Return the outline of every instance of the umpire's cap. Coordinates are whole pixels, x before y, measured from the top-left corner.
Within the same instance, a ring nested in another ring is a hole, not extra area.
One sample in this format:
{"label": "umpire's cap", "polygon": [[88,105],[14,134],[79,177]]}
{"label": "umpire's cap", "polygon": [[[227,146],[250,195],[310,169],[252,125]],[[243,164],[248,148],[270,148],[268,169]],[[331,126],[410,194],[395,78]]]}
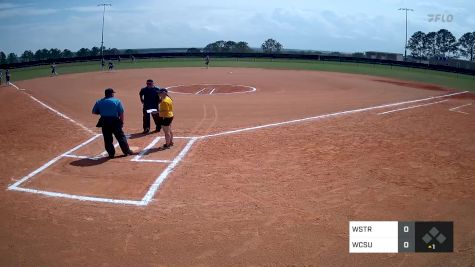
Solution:
{"label": "umpire's cap", "polygon": [[151,79],[149,79],[145,82],[149,83],[153,83],[154,81]]}
{"label": "umpire's cap", "polygon": [[110,96],[114,93],[116,92],[111,88],[107,88],[105,91],[105,96]]}

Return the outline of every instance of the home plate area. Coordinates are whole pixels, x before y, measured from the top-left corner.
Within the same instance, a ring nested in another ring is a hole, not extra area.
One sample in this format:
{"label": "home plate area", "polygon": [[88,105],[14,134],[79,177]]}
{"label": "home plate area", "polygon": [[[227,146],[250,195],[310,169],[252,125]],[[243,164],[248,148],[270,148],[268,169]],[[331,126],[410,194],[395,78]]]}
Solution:
{"label": "home plate area", "polygon": [[[157,134],[152,134],[148,135],[140,135],[135,137],[133,136],[128,137],[128,142],[131,149],[135,152],[136,156],[121,157],[123,154],[117,142],[114,145],[116,150],[115,154],[116,158],[111,161],[125,162],[128,161],[154,163],[170,163],[178,154],[181,149],[183,149],[189,139],[179,138],[174,138],[174,146],[170,149],[161,150],[161,148],[165,141],[164,137]],[[108,154],[104,149],[104,145],[101,137],[94,140],[94,141],[72,153],[65,155],[66,157],[96,161],[104,161]],[[92,165],[95,162],[91,162]]]}
{"label": "home plate area", "polygon": [[133,136],[128,137],[129,145],[137,155],[124,157],[119,147],[116,143],[116,157],[110,160],[104,149],[102,135],[97,135],[52,160],[23,178],[8,188],[11,190],[22,191],[56,197],[61,197],[86,201],[105,202],[118,204],[147,205],[152,199],[159,186],[190,149],[196,138],[179,137],[174,140],[174,146],[170,149],[160,149],[164,142],[164,138],[156,134]]}

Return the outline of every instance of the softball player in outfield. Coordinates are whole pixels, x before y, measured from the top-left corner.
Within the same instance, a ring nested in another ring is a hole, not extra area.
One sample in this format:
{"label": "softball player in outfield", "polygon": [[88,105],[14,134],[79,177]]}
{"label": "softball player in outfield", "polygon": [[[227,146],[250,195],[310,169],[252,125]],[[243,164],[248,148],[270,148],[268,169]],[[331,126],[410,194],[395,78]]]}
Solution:
{"label": "softball player in outfield", "polygon": [[8,68],[5,72],[6,84],[8,86],[10,85],[10,81],[11,77],[9,69]]}
{"label": "softball player in outfield", "polygon": [[205,58],[205,63],[207,70],[209,68],[210,60],[210,58],[208,54]]}
{"label": "softball player in outfield", "polygon": [[50,67],[51,69],[51,76],[50,74],[51,78],[53,76],[57,76],[58,74],[56,71],[56,64],[54,63],[52,63]]}

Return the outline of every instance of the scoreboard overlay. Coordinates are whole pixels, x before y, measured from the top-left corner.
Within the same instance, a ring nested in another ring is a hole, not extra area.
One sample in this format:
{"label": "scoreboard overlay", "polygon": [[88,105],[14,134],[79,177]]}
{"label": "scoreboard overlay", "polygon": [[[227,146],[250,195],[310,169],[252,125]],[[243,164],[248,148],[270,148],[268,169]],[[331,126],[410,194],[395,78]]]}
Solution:
{"label": "scoreboard overlay", "polygon": [[441,252],[453,252],[453,222],[443,221],[435,221],[431,222],[427,221],[349,221],[349,253],[405,253],[424,252],[428,253]]}

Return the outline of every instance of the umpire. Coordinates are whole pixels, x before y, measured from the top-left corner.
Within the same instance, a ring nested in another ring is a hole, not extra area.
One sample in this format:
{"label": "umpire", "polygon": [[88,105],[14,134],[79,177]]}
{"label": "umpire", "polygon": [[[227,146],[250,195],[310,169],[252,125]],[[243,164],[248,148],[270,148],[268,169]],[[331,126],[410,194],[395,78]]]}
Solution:
{"label": "umpire", "polygon": [[[150,131],[150,115],[146,110],[153,109],[158,110],[158,105],[160,101],[158,93],[159,90],[160,89],[154,86],[154,81],[149,78],[146,82],[146,87],[142,88],[139,93],[140,99],[143,105],[143,133],[145,134]],[[151,114],[155,124],[155,132],[160,132],[161,128],[161,124],[159,114],[155,112]]]}
{"label": "umpire", "polygon": [[115,136],[119,144],[121,149],[125,156],[134,154],[129,147],[127,140],[124,133],[122,129],[124,121],[124,109],[120,100],[114,97],[115,91],[111,88],[105,89],[105,97],[97,101],[92,109],[92,113],[101,116],[98,123],[97,122],[97,127],[102,127],[102,131],[103,135],[105,148],[109,155],[109,158],[113,158],[115,154],[115,149],[113,143],[113,135]]}

